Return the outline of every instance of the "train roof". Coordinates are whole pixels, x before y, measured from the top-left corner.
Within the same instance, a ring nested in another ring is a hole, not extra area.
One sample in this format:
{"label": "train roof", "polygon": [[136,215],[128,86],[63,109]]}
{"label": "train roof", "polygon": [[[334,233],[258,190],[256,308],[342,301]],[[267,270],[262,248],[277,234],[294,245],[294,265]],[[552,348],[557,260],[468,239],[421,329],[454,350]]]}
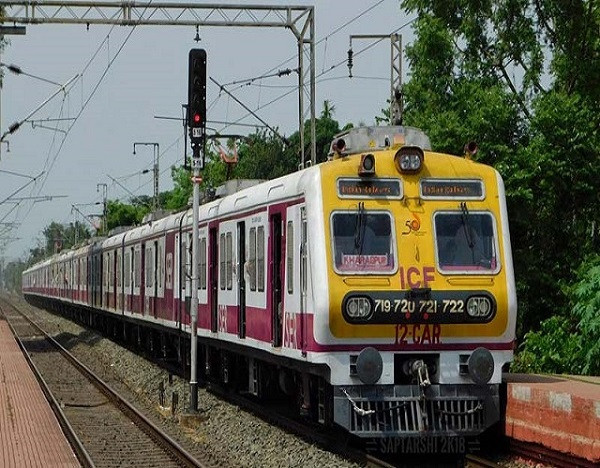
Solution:
{"label": "train roof", "polygon": [[343,156],[351,154],[388,150],[402,146],[416,146],[424,150],[431,151],[431,144],[428,136],[421,130],[417,128],[408,126],[369,126],[352,128],[338,134],[334,137],[329,155],[334,156],[338,154]]}

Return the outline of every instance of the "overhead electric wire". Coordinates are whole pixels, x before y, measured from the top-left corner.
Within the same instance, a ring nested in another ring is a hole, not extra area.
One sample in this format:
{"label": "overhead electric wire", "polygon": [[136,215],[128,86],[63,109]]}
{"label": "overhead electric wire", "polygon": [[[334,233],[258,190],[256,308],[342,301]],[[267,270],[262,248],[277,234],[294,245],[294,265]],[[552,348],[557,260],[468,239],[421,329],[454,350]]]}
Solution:
{"label": "overhead electric wire", "polygon": [[[368,8],[357,15],[336,28],[332,32],[320,39],[315,43],[315,47],[329,38],[336,34],[340,31],[348,26],[368,13],[375,8],[382,4],[386,0],[379,0]],[[283,61],[265,72],[264,75],[266,75],[273,72],[277,69],[286,64],[298,56],[298,54],[294,54],[294,55]]]}
{"label": "overhead electric wire", "polygon": [[[96,84],[83,104],[74,119],[68,127],[65,134],[62,139],[54,157],[46,172],[46,176],[42,181],[39,188],[38,195],[43,189],[53,167],[62,150],[67,139],[72,129],[98,89],[114,62],[119,56],[121,52],[127,43],[139,24],[138,20],[129,32],[113,57],[108,63],[102,74]],[[101,49],[106,39],[115,26],[114,24],[111,29],[94,54],[84,67],[82,74],[83,75]],[[150,7],[154,0],[150,0],[146,5],[144,10],[140,16],[142,18],[146,10]],[[32,203],[29,210],[25,216],[26,218],[30,213],[34,205],[33,203]]]}
{"label": "overhead electric wire", "polygon": [[[280,100],[298,90],[300,86],[295,85],[291,90],[254,109],[255,112],[264,108]],[[316,79],[330,72],[340,66],[347,63],[346,59],[345,59],[333,65],[329,68],[319,73],[315,78]],[[382,41],[386,39],[385,37],[377,40],[354,53],[354,57],[355,57],[367,51]],[[222,128],[218,131],[221,132],[231,126],[244,120],[253,114],[252,113],[248,113]],[[411,19],[399,27],[394,30],[391,34],[396,33],[413,23],[416,19],[416,17]]]}

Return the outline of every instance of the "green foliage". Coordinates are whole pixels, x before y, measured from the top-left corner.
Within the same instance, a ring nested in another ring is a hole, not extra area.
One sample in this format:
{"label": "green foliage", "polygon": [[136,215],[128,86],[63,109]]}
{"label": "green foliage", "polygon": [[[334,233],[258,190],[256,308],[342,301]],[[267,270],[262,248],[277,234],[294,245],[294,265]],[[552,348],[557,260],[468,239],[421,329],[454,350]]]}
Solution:
{"label": "green foliage", "polygon": [[109,200],[107,203],[107,213],[106,217],[107,221],[107,231],[119,226],[133,226],[139,224],[145,215],[151,211],[145,200],[133,200],[134,204],[126,204],[116,200]]}
{"label": "green foliage", "polygon": [[577,272],[575,283],[564,288],[564,292],[571,298],[570,307],[573,312],[564,316],[554,316],[542,321],[540,330],[526,333],[521,350],[511,368],[513,371],[526,372],[543,372],[600,375],[600,256],[594,255],[585,260]]}
{"label": "green foliage", "polygon": [[582,357],[583,353],[581,336],[574,332],[573,324],[564,317],[554,316],[542,321],[540,330],[526,333],[522,347],[511,367],[511,372],[558,373],[580,374],[583,370]]}
{"label": "green foliage", "polygon": [[165,193],[165,199],[161,202],[161,206],[168,210],[178,211],[186,207],[189,199],[192,195],[193,188],[189,170],[183,167],[173,167],[171,169],[171,174],[174,184],[174,188],[170,191]]}
{"label": "green foliage", "polygon": [[64,250],[68,249],[80,243],[91,236],[91,233],[88,227],[78,221],[74,223],[69,223],[67,226],[56,222],[52,222],[43,230],[44,242],[43,252],[48,255]]}
{"label": "green foliage", "polygon": [[582,357],[583,365],[583,373],[593,375],[600,375],[600,256],[594,255],[588,261],[584,262],[577,275],[578,281],[567,291],[573,299],[573,314],[578,319],[577,329],[582,339],[583,349]]}
{"label": "green foliage", "polygon": [[5,265],[2,271],[2,285],[5,290],[13,292],[21,292],[21,284],[22,272],[28,267],[27,263],[20,261],[16,261],[14,262],[10,262]]}
{"label": "green foliage", "polygon": [[[569,295],[556,284],[568,285],[585,258],[599,249],[600,198],[596,183],[600,178],[600,165],[595,163],[600,152],[600,88],[596,85],[600,62],[600,10],[592,7],[592,1],[561,2],[556,0],[511,0],[475,2],[468,0],[404,0],[403,6],[418,17],[414,25],[416,39],[406,52],[412,71],[411,79],[404,87],[406,124],[418,126],[428,133],[436,150],[459,153],[466,141],[475,140],[481,147],[476,159],[496,167],[505,181],[519,305],[518,336],[544,325],[541,331],[527,334],[528,343],[538,343],[540,349],[558,343],[564,338],[567,351],[583,334],[571,320]],[[561,366],[549,358],[545,365],[554,369]],[[542,322],[553,315],[568,317]]]}

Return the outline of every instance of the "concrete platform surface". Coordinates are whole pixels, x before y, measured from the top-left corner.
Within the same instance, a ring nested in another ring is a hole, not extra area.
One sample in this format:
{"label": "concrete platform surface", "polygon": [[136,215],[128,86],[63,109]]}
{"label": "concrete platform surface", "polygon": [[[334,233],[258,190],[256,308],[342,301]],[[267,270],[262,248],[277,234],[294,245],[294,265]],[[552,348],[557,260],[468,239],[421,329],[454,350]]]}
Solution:
{"label": "concrete platform surface", "polygon": [[504,380],[507,384],[507,401],[505,430],[507,436],[522,441],[538,443],[555,450],[572,454],[600,464],[600,378],[594,377],[560,375],[504,374]]}
{"label": "concrete platform surface", "polygon": [[35,377],[5,321],[0,320],[0,466],[10,468],[35,467],[79,467],[80,465],[44,395]]}

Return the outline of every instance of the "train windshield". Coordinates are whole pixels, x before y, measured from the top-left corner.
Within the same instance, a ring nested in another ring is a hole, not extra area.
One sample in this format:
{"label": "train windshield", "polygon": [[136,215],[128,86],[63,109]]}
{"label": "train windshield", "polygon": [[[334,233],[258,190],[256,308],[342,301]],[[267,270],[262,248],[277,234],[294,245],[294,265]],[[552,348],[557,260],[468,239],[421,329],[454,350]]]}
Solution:
{"label": "train windshield", "polygon": [[392,225],[390,214],[367,212],[361,206],[357,212],[333,213],[332,218],[333,244],[334,250],[334,265],[337,272],[347,274],[380,274],[391,273],[395,271]]}
{"label": "train windshield", "polygon": [[435,229],[438,264],[441,271],[451,273],[472,272],[488,273],[497,271],[498,265],[493,217],[490,213],[472,213],[465,210],[457,213],[436,213],[435,218]]}

